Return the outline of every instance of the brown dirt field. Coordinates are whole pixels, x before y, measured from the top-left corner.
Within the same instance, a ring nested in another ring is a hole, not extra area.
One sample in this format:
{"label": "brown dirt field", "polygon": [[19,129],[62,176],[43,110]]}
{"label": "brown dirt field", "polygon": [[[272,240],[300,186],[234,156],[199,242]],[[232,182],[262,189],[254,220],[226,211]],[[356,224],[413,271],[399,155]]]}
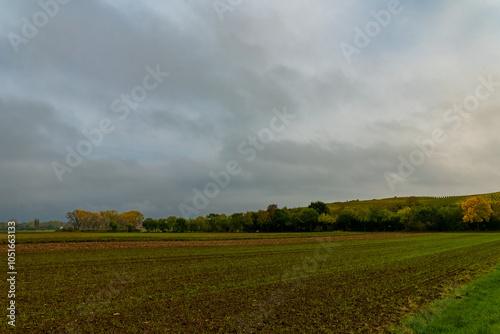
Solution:
{"label": "brown dirt field", "polygon": [[99,250],[125,248],[129,249],[146,248],[161,248],[184,247],[213,247],[236,246],[269,245],[310,243],[323,242],[329,242],[355,240],[380,239],[400,238],[404,237],[421,236],[428,235],[425,233],[420,234],[404,233],[375,233],[371,234],[348,236],[341,236],[318,238],[289,238],[267,239],[226,240],[202,241],[120,241],[98,242],[64,242],[50,243],[18,244],[15,250],[20,253],[42,252],[55,251],[90,250]]}

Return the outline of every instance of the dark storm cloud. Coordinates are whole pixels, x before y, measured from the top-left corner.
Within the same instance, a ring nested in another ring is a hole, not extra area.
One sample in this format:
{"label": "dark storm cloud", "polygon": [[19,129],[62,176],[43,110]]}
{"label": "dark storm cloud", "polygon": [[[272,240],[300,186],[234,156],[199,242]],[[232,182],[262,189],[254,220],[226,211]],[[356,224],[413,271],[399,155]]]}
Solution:
{"label": "dark storm cloud", "polygon": [[[228,161],[237,160],[242,170],[200,213],[258,210],[273,202],[287,207],[305,205],[314,200],[331,201],[410,195],[444,195],[498,191],[493,180],[498,178],[498,107],[500,99],[500,80],[497,39],[499,6],[493,0],[467,4],[400,1],[402,10],[348,62],[340,47],[341,43],[355,44],[357,26],[363,30],[368,22],[375,20],[372,13],[387,9],[388,1],[332,3],[328,1],[246,1],[224,13],[222,21],[211,2],[115,1],[73,1],[59,5],[57,13],[16,49],[9,40],[12,33],[22,36],[26,20],[33,23],[33,16],[44,10],[37,2],[10,2],[0,14],[0,74],[0,190],[2,195],[0,220],[62,219],[70,209],[138,211],[155,218],[181,214],[179,204],[192,204],[194,191],[213,181],[210,175],[225,169]],[[397,173],[401,157],[408,160],[418,143],[431,138],[434,129],[442,129],[448,138],[392,191],[384,173]],[[92,146],[92,152],[59,181],[52,163],[66,164],[68,146],[76,151],[79,143],[88,139],[83,132],[95,133],[104,119],[112,122],[113,131],[102,133],[102,141]],[[446,111],[473,95],[480,79],[492,76],[494,91],[460,124],[445,119]],[[142,88],[150,68],[169,73],[139,101],[125,102]],[[266,134],[278,109],[295,116],[264,145],[259,135]],[[259,139],[264,148],[248,161],[252,137]]]}

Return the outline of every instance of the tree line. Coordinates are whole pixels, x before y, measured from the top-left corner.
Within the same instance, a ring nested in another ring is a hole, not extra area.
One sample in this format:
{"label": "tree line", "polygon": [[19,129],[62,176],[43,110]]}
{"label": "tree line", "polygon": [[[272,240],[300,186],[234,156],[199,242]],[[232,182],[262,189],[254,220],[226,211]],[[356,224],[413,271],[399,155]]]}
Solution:
{"label": "tree line", "polygon": [[[40,222],[37,218],[32,221],[28,222],[18,222],[16,225],[16,230],[22,231],[41,230],[58,230],[64,228],[67,224],[63,222],[54,220],[46,222]],[[0,230],[7,230],[8,224],[7,222],[0,222]]]}
{"label": "tree line", "polygon": [[146,218],[138,211],[119,213],[113,210],[103,211],[97,213],[81,210],[76,210],[67,213],[68,223],[72,230],[91,230],[132,231],[146,230],[148,232],[286,232],[317,231],[363,231],[367,232],[386,231],[455,231],[478,230],[500,230],[500,202],[488,202],[482,197],[473,197],[454,205],[437,205],[421,204],[414,197],[410,197],[405,204],[395,204],[391,206],[350,206],[344,204],[331,209],[323,202],[312,202],[307,208],[280,208],[275,204],[269,205],[266,210],[252,211],[228,215],[212,213],[192,219],[172,216],[160,219]]}
{"label": "tree line", "polygon": [[422,205],[414,198],[409,198],[405,205],[399,204],[389,208],[379,207],[363,207],[355,209],[344,205],[332,210],[323,202],[313,202],[306,208],[280,208],[275,204],[268,205],[267,210],[251,211],[244,213],[237,213],[230,215],[212,213],[208,215],[187,220],[183,218],[171,217],[164,219],[157,219],[147,218],[143,223],[143,228],[150,232],[259,232],[330,231],[340,230],[349,231],[463,231],[474,229],[481,230],[500,230],[500,206],[498,202],[488,203],[483,197],[474,197],[456,205],[442,206]]}

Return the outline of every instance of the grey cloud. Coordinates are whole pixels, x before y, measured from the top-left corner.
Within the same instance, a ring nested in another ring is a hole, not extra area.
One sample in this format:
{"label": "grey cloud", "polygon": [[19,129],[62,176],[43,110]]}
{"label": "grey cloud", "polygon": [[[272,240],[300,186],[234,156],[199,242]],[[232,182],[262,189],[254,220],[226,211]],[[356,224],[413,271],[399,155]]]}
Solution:
{"label": "grey cloud", "polygon": [[[201,213],[258,210],[272,203],[289,206],[307,205],[312,200],[335,201],[409,195],[447,195],[497,190],[491,180],[498,179],[498,120],[500,88],[458,129],[443,120],[443,112],[473,93],[479,77],[492,74],[497,82],[498,55],[494,42],[500,28],[494,17],[500,10],[499,4],[489,1],[467,4],[403,1],[405,9],[347,64],[338,44],[353,41],[353,28],[373,19],[369,11],[386,8],[387,1],[331,3],[327,0],[278,2],[260,1],[244,2],[220,21],[211,3],[144,1],[70,1],[27,45],[21,45],[19,54],[14,53],[5,34],[21,31],[21,19],[41,9],[35,2],[15,2],[5,5],[0,17],[0,74],[0,193],[9,195],[0,203],[0,219],[64,219],[65,212],[79,208],[91,210],[116,209],[120,211],[139,209],[147,216],[160,217],[179,214],[178,205],[192,200],[194,188],[201,189],[211,180],[209,173],[222,170],[227,162],[234,159],[241,163],[242,171]],[[397,171],[400,156],[407,158],[417,147],[414,141],[427,139],[438,126],[447,132],[448,139],[392,193],[386,183],[383,173]],[[103,141],[60,183],[50,165],[54,161],[65,163],[66,145],[75,148],[78,142],[86,139],[81,130],[94,130],[105,117],[112,120],[116,130],[103,135]],[[275,109],[285,108],[297,117],[250,163],[238,151],[238,145],[268,126]],[[111,108],[113,101],[142,83],[147,66],[158,66],[171,74],[121,121]]]}

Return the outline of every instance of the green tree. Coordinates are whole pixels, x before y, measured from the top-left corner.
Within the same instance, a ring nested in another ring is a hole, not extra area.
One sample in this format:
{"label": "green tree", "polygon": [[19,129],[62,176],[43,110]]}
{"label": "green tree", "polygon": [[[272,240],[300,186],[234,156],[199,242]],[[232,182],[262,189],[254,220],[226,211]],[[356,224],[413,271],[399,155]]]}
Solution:
{"label": "green tree", "polygon": [[242,226],[242,231],[248,232],[253,231],[254,231],[253,227],[254,227],[253,223],[252,214],[251,214],[248,212],[243,215]]}
{"label": "green tree", "polygon": [[167,223],[167,231],[173,231],[177,220],[177,217],[173,216],[169,216],[166,221]]}
{"label": "green tree", "polygon": [[231,228],[229,219],[226,214],[219,214],[215,220],[216,230],[218,232],[229,232]]}
{"label": "green tree", "polygon": [[399,219],[402,226],[407,230],[411,230],[412,223],[413,219],[413,213],[411,208],[410,207],[406,207],[397,211],[397,215]]}
{"label": "green tree", "polygon": [[340,212],[336,220],[337,228],[342,229],[346,231],[351,230],[352,227],[357,225],[358,221],[355,212],[350,208],[346,208]]}
{"label": "green tree", "polygon": [[34,227],[37,231],[40,227],[40,222],[38,218],[37,217],[34,221]]}
{"label": "green tree", "polygon": [[196,220],[192,218],[188,218],[190,219],[187,219],[187,231],[190,232],[199,232],[198,227],[197,223],[196,225]]}
{"label": "green tree", "polygon": [[290,220],[290,217],[287,211],[283,209],[276,209],[273,216],[272,217],[272,225],[274,230],[277,231],[283,231],[286,227]]}
{"label": "green tree", "polygon": [[146,218],[143,223],[143,227],[148,231],[146,232],[156,231],[157,226],[157,222],[154,219],[150,218]]}
{"label": "green tree", "polygon": [[208,232],[208,225],[207,220],[206,218],[202,216],[198,216],[195,220],[195,224],[199,227],[198,228],[199,231]]}
{"label": "green tree", "polygon": [[324,202],[318,201],[316,202],[311,202],[311,204],[307,207],[316,210],[319,215],[324,214],[330,214],[330,211],[328,207]]}
{"label": "green tree", "polygon": [[373,224],[374,230],[383,231],[385,232],[390,225],[390,229],[393,230],[395,225],[396,227],[399,223],[399,219],[398,215],[394,212],[387,209],[375,208],[370,208],[370,223]]}
{"label": "green tree", "polygon": [[217,217],[220,215],[213,213],[211,213],[206,216],[206,220],[208,225],[208,231],[211,232],[216,232],[217,230],[217,222],[216,224]]}
{"label": "green tree", "polygon": [[[203,226],[200,219],[198,219],[199,217],[195,219],[189,219],[188,223],[189,229],[187,229],[191,232],[198,232],[203,231]],[[202,217],[200,218],[204,219],[204,217]]]}
{"label": "green tree", "polygon": [[334,226],[336,222],[336,219],[332,216],[328,214],[323,213],[319,215],[318,220],[319,224],[322,226],[323,230],[330,231],[334,230]]}
{"label": "green tree", "polygon": [[383,224],[384,231],[387,229],[391,230],[395,230],[399,222],[399,218],[397,214],[396,213],[392,211],[387,209],[383,209],[381,212],[381,220]]}
{"label": "green tree", "polygon": [[493,211],[493,212],[490,219],[489,226],[491,229],[498,230],[500,229],[500,201],[497,201],[490,204]]}
{"label": "green tree", "polygon": [[418,208],[416,212],[416,218],[419,223],[421,231],[422,230],[426,230],[431,229],[436,226],[435,222],[436,218],[436,210],[433,208],[428,206],[424,206],[419,208]]}
{"label": "green tree", "polygon": [[242,213],[233,213],[229,218],[230,223],[230,227],[231,231],[236,232],[242,231],[245,221],[245,215]]}
{"label": "green tree", "polygon": [[424,231],[430,229],[436,229],[437,225],[436,220],[436,216],[437,214],[435,209],[426,206],[422,207],[418,206],[414,206],[412,207],[406,207],[397,211],[396,216],[400,223],[406,231]]}
{"label": "green tree", "polygon": [[311,233],[315,228],[318,222],[318,218],[319,216],[318,212],[314,209],[310,208],[306,208],[301,211],[299,218],[299,221],[301,229],[307,229],[307,227]]}
{"label": "green tree", "polygon": [[446,206],[438,209],[436,214],[437,228],[440,231],[460,231],[464,230],[468,228],[467,223],[463,222],[462,218],[463,216],[461,208],[458,206]]}
{"label": "green tree", "polygon": [[275,212],[278,208],[278,205],[276,204],[271,204],[269,206],[268,204],[267,212],[269,213],[271,220]]}
{"label": "green tree", "polygon": [[112,232],[116,232],[118,228],[118,223],[115,221],[110,221],[109,224],[109,226]]}
{"label": "green tree", "polygon": [[267,211],[259,210],[257,220],[258,225],[261,230],[264,230],[268,232],[270,231],[272,221],[271,218],[270,213]]}
{"label": "green tree", "polygon": [[287,210],[289,214],[290,219],[287,225],[287,230],[294,231],[299,231],[301,227],[300,224],[301,224],[300,219],[300,215],[303,209],[301,208],[296,208],[292,209]]}
{"label": "green tree", "polygon": [[176,219],[176,222],[174,226],[174,232],[182,233],[187,231],[188,227],[188,223],[186,219],[181,217]]}
{"label": "green tree", "polygon": [[363,227],[363,231],[366,231],[366,228],[370,221],[370,210],[367,208],[361,208],[357,210],[356,210],[355,214],[358,221],[359,222],[361,223]]}
{"label": "green tree", "polygon": [[162,232],[166,232],[170,231],[168,220],[168,219],[161,218],[163,219],[159,219],[155,222],[157,223],[157,228]]}
{"label": "green tree", "polygon": [[252,231],[257,231],[259,228],[257,218],[258,220],[258,212],[250,211],[249,211],[245,213],[246,219],[246,223],[249,225],[246,225],[246,229],[245,230],[249,232]]}

